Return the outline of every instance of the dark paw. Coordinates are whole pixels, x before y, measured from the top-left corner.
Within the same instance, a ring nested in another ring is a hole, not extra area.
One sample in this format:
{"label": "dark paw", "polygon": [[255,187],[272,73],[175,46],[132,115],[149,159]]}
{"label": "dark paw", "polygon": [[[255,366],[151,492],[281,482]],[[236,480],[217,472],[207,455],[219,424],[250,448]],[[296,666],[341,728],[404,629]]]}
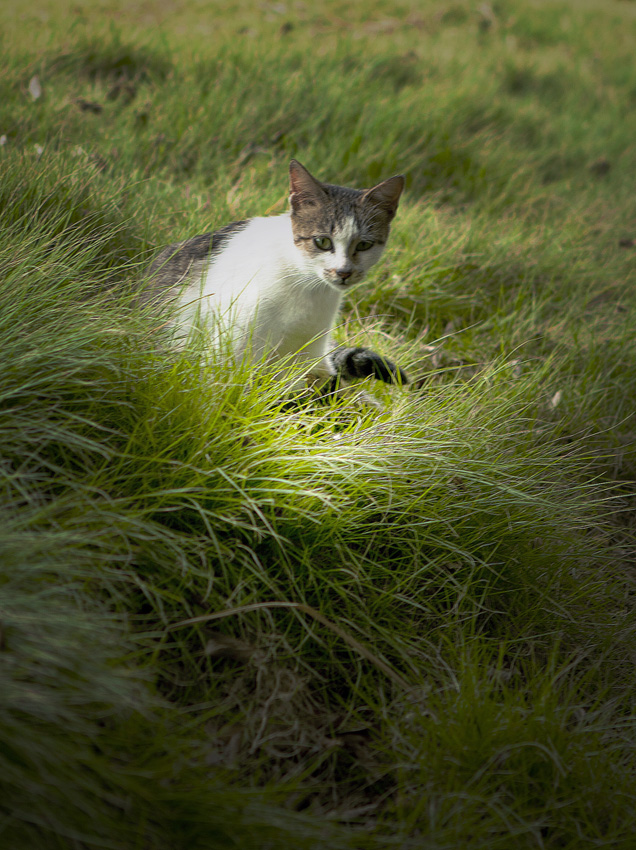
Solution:
{"label": "dark paw", "polygon": [[332,356],[332,361],[339,375],[346,379],[351,378],[363,378],[371,376],[387,383],[395,383],[408,384],[409,380],[406,374],[400,367],[381,355],[367,348],[358,347],[354,348],[344,348],[336,349]]}

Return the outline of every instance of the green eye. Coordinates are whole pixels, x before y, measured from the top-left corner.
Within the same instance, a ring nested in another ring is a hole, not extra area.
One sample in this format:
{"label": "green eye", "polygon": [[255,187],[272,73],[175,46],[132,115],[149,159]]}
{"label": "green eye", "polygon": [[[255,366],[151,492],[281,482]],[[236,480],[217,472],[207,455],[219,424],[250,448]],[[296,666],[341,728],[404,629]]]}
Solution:
{"label": "green eye", "polygon": [[356,251],[360,252],[369,250],[374,244],[372,241],[360,241],[356,247]]}
{"label": "green eye", "polygon": [[332,241],[329,237],[323,236],[319,236],[314,238],[314,243],[316,247],[323,251],[327,251],[332,249],[333,245]]}

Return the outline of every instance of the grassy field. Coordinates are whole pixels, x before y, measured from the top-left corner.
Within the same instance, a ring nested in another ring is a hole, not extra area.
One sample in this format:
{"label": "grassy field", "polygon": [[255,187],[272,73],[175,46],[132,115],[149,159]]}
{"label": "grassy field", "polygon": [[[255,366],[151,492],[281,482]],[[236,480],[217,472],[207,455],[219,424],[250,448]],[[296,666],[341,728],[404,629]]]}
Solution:
{"label": "grassy field", "polygon": [[[1,4],[0,159],[0,844],[12,850],[284,848],[548,850],[636,847],[635,601],[636,357],[636,4],[630,0],[333,2],[231,3],[36,0]],[[363,187],[402,171],[408,184],[386,254],[367,282],[351,293],[338,335],[378,349],[402,364],[414,380],[409,388],[367,387],[385,402],[383,413],[347,404],[287,410],[280,385],[262,364],[229,371],[196,345],[172,352],[155,318],[132,306],[149,260],[160,246],[240,218],[285,211],[288,159],[293,156],[326,181]]]}

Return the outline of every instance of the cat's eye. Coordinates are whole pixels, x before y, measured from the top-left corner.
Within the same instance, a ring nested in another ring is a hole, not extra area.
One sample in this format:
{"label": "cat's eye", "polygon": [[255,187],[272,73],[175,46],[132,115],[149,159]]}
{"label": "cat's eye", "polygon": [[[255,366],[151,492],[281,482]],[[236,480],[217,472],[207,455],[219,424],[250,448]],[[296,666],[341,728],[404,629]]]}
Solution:
{"label": "cat's eye", "polygon": [[364,240],[357,243],[356,248],[357,252],[367,251],[372,247],[374,243],[372,241]]}
{"label": "cat's eye", "polygon": [[332,249],[333,245],[332,241],[329,237],[323,236],[319,236],[314,238],[314,243],[316,247],[323,251],[327,251]]}

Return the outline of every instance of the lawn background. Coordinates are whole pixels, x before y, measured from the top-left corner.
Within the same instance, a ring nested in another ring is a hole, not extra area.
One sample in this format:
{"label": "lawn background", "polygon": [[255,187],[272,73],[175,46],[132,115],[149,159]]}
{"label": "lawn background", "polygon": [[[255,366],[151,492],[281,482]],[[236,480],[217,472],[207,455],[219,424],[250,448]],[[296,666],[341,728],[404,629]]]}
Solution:
{"label": "lawn background", "polygon": [[[44,2],[0,4],[0,345],[0,838],[10,848],[530,848],[633,847],[635,827],[634,588],[636,153],[636,4],[632,0],[360,3]],[[244,217],[284,212],[291,156],[328,181],[363,187],[402,171],[408,184],[384,259],[347,302],[337,336],[382,350],[412,375],[410,388],[369,387],[385,405],[383,413],[348,404],[288,410],[280,386],[265,364],[228,370],[195,341],[181,353],[169,350],[161,322],[133,305],[150,257],[165,244]]]}

